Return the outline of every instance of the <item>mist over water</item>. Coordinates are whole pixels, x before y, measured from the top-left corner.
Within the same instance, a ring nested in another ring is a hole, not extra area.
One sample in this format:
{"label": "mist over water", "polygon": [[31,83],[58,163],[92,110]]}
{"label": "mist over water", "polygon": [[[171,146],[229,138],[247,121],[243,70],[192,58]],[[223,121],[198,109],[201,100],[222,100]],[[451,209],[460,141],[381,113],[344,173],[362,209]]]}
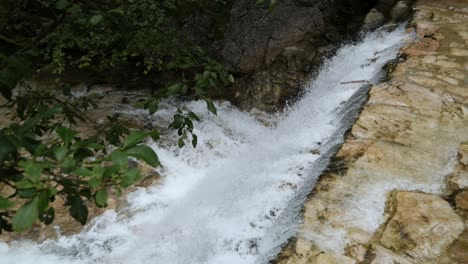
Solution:
{"label": "mist over water", "polygon": [[[36,264],[75,263],[146,263],[179,264],[194,263],[231,264],[266,263],[280,251],[283,244],[296,233],[301,221],[300,210],[316,179],[327,166],[330,158],[342,142],[344,133],[352,124],[362,103],[366,98],[367,87],[361,83],[339,84],[344,81],[363,80],[376,81],[384,65],[390,60],[396,58],[399,49],[407,37],[402,26],[391,32],[381,30],[367,35],[359,42],[341,47],[334,57],[325,62],[316,78],[307,84],[305,95],[284,113],[270,119],[275,126],[266,126],[249,113],[242,112],[227,103],[218,103],[218,117],[208,114],[205,103],[198,101],[169,105],[148,119],[169,121],[177,106],[183,107],[200,115],[204,122],[197,123],[195,131],[199,138],[197,148],[186,147],[179,150],[171,131],[162,136],[164,144],[149,143],[157,152],[164,167],[156,169],[162,176],[161,184],[147,188],[141,188],[127,196],[128,206],[118,212],[110,210],[95,219],[79,234],[40,243],[21,241],[8,245],[0,243],[0,264],[32,263]],[[146,114],[134,109],[135,118],[141,118]]]}

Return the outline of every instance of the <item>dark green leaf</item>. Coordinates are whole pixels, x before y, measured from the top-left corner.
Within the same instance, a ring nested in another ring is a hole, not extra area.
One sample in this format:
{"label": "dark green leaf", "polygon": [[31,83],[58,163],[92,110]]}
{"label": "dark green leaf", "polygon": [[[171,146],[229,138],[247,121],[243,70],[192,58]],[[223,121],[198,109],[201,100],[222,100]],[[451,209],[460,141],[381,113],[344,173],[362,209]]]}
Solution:
{"label": "dark green leaf", "polygon": [[137,168],[132,168],[128,170],[123,174],[122,179],[121,186],[125,188],[135,183],[140,177],[140,170]]}
{"label": "dark green leaf", "polygon": [[95,201],[97,206],[102,207],[106,206],[107,201],[108,199],[108,195],[106,189],[102,189],[98,191],[97,191],[95,195]]}
{"label": "dark green leaf", "polygon": [[217,110],[214,104],[211,100],[206,100],[208,110],[215,115],[217,115]]}
{"label": "dark green leaf", "polygon": [[140,143],[148,136],[147,133],[137,130],[133,130],[127,137],[124,141],[123,144],[122,149],[126,149],[134,146]]}
{"label": "dark green leaf", "polygon": [[153,100],[149,101],[146,107],[146,108],[149,112],[150,115],[153,115],[158,109],[158,102],[156,100]]}
{"label": "dark green leaf", "polygon": [[37,156],[43,156],[45,150],[46,151],[47,149],[47,145],[45,144],[40,144],[36,149],[34,154]]}
{"label": "dark green leaf", "polygon": [[0,165],[6,157],[11,153],[16,150],[15,146],[12,143],[6,136],[5,137],[2,130],[0,130]]}
{"label": "dark green leaf", "polygon": [[88,215],[88,209],[80,196],[70,196],[68,201],[68,205],[70,205],[69,212],[72,217],[83,225],[86,224],[87,219]]}
{"label": "dark green leaf", "polygon": [[37,190],[34,188],[27,188],[29,189],[24,189],[18,190],[18,195],[22,198],[31,198],[37,195]]}
{"label": "dark green leaf", "polygon": [[36,197],[31,200],[23,205],[15,214],[12,220],[12,224],[15,231],[17,232],[21,232],[26,230],[30,228],[34,223],[38,217],[39,214],[38,209],[38,205],[39,199],[40,198]]}
{"label": "dark green leaf", "polygon": [[176,83],[171,85],[166,88],[167,92],[165,93],[169,96],[172,96],[179,95],[181,92],[182,85],[180,83]]}
{"label": "dark green leaf", "polygon": [[42,213],[39,213],[39,218],[43,223],[47,225],[51,224],[54,220],[55,216],[55,212],[53,207],[50,207]]}
{"label": "dark green leaf", "polygon": [[104,173],[104,168],[102,166],[98,165],[94,166],[93,167],[93,176],[98,177],[102,177]]}
{"label": "dark green leaf", "polygon": [[70,3],[66,0],[59,0],[56,4],[56,8],[60,10],[62,10],[68,7]]}
{"label": "dark green leaf", "polygon": [[128,159],[127,155],[123,152],[119,151],[115,151],[111,154],[112,162],[114,165],[118,165],[120,167],[124,167],[128,165]]}
{"label": "dark green leaf", "polygon": [[121,166],[117,165],[114,165],[106,167],[103,174],[103,178],[111,178],[116,175],[116,174],[121,168]]}
{"label": "dark green leaf", "polygon": [[23,161],[19,162],[19,166],[24,169],[24,175],[30,180],[34,183],[40,182],[39,181],[40,177],[42,174],[42,167],[40,166],[32,160],[26,160],[28,161]]}
{"label": "dark green leaf", "polygon": [[56,160],[61,161],[66,156],[67,152],[67,148],[63,146],[59,146],[54,149],[54,155],[56,159]]}
{"label": "dark green leaf", "polygon": [[3,210],[7,209],[14,205],[14,203],[5,198],[1,196],[0,197],[0,209]]}
{"label": "dark green leaf", "polygon": [[189,131],[193,131],[194,125],[193,127],[193,122],[189,119],[191,118],[185,118],[184,121]]}
{"label": "dark green leaf", "polygon": [[149,134],[153,140],[158,141],[160,139],[160,135],[158,131],[154,130],[155,131],[151,131]]}
{"label": "dark green leaf", "polygon": [[72,130],[72,129],[61,126],[57,127],[56,131],[60,137],[64,142],[64,145],[67,146],[70,144],[73,139],[77,134],[77,131]]}
{"label": "dark green leaf", "polygon": [[103,16],[101,15],[95,15],[91,17],[89,21],[90,21],[91,24],[96,25],[100,23],[103,19]]}
{"label": "dark green leaf", "polygon": [[43,111],[41,111],[36,115],[35,116],[28,119],[24,122],[23,126],[19,128],[18,134],[22,135],[23,134],[31,129],[41,121],[41,120],[50,118],[59,113],[64,109],[61,105],[57,105],[55,106],[47,109]]}
{"label": "dark green leaf", "polygon": [[195,149],[197,145],[197,139],[198,141],[197,136],[198,135],[193,134],[192,135],[192,144]]}
{"label": "dark green leaf", "polygon": [[77,164],[75,160],[69,157],[65,157],[65,159],[61,162],[60,166],[63,172],[65,173],[69,173],[73,171],[76,167]]}
{"label": "dark green leaf", "polygon": [[197,121],[198,122],[202,121],[201,120],[198,116],[199,115],[197,115],[193,112],[189,112],[188,114],[190,118]]}
{"label": "dark green leaf", "polygon": [[49,194],[48,190],[43,190],[45,191],[41,191],[38,196],[38,209],[39,213],[43,213],[48,207],[49,203]]}
{"label": "dark green leaf", "polygon": [[62,112],[63,108],[60,104],[48,109],[41,111],[36,115],[26,120],[23,125],[18,131],[18,135],[22,135],[27,131],[28,131],[44,119],[50,118],[59,113]]}
{"label": "dark green leaf", "polygon": [[136,146],[134,147],[129,149],[125,151],[128,155],[144,161],[148,164],[154,167],[156,167],[160,165],[159,159],[158,158],[155,152],[150,147],[146,146]]}
{"label": "dark green leaf", "polygon": [[184,147],[185,143],[183,138],[179,138],[178,141],[178,147],[180,148]]}
{"label": "dark green leaf", "polygon": [[84,167],[79,167],[73,172],[76,174],[82,176],[92,176],[93,174],[94,173],[90,170]]}
{"label": "dark green leaf", "polygon": [[91,178],[88,182],[88,183],[90,187],[95,189],[96,188],[100,187],[101,185],[101,180],[97,178]]}
{"label": "dark green leaf", "polygon": [[173,121],[170,125],[169,123],[169,127],[173,129],[177,129],[183,126],[184,124],[184,119],[182,115],[178,114],[177,114],[173,116],[174,120]]}

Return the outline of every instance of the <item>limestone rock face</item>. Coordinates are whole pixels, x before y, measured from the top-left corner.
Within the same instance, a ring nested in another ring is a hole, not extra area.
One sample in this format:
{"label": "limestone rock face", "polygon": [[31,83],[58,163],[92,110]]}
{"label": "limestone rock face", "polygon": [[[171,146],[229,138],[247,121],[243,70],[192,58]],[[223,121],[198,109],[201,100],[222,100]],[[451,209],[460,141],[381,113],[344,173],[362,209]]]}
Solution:
{"label": "limestone rock face", "polygon": [[468,211],[468,190],[464,190],[456,196],[455,201],[457,210],[458,209],[464,211]]}
{"label": "limestone rock face", "polygon": [[468,263],[468,229],[465,229],[465,230],[452,245],[450,249],[450,255],[453,259],[459,263]]}
{"label": "limestone rock face", "polygon": [[464,189],[468,189],[468,142],[467,144],[466,142],[461,144],[458,154],[458,163],[455,167],[453,173],[448,178],[448,184],[451,189],[456,190]]}
{"label": "limestone rock face", "polygon": [[464,227],[463,221],[459,215],[457,215],[448,202],[439,197],[440,196],[411,192],[397,192],[394,197],[395,213],[386,225],[379,242],[384,246],[402,255],[408,255],[420,261],[430,262],[435,260],[440,257],[443,253],[463,231]]}
{"label": "limestone rock face", "polygon": [[342,256],[338,256],[330,254],[323,253],[319,255],[318,256],[315,263],[318,264],[353,264],[356,262],[352,259],[347,257]]}

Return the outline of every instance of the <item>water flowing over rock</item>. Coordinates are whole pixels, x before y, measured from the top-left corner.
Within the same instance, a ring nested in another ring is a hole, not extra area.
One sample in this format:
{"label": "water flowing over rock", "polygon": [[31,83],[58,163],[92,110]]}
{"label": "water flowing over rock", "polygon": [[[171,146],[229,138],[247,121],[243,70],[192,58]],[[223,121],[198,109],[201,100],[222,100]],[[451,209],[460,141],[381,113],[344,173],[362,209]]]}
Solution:
{"label": "water flowing over rock", "polygon": [[[196,112],[203,121],[198,123],[194,131],[198,136],[197,148],[177,148],[176,131],[162,130],[161,143],[147,142],[157,152],[163,166],[157,169],[160,184],[138,189],[127,195],[125,206],[119,210],[109,210],[97,217],[80,233],[38,243],[21,240],[7,245],[0,242],[0,259],[10,264],[18,264],[34,258],[36,264],[71,263],[75,264],[102,263],[160,263],[183,264],[189,263],[232,264],[267,263],[276,256],[285,242],[294,235],[300,223],[300,210],[316,179],[328,165],[330,158],[343,141],[344,135],[355,120],[371,86],[365,82],[349,82],[345,85],[339,84],[356,78],[374,83],[380,80],[383,67],[396,56],[403,43],[411,38],[401,26],[390,31],[380,30],[369,34],[360,41],[343,46],[332,59],[324,63],[316,78],[308,83],[307,91],[303,98],[284,112],[274,116],[263,118],[269,122],[258,121],[255,115],[241,111],[226,102],[217,102],[218,113],[216,117],[208,112],[204,101],[181,102],[168,100],[161,102],[159,111],[151,116],[139,109],[123,108],[118,103],[112,106],[113,112],[144,120],[153,125],[166,125],[172,121],[174,112],[179,108]],[[318,257],[323,264],[331,260],[342,261],[353,261],[349,256],[335,256],[325,253]],[[128,102],[115,95],[122,102]]]}
{"label": "water flowing over rock", "polygon": [[[97,217],[83,230],[77,234],[39,243],[22,240],[8,244],[0,243],[0,260],[10,264],[21,264],[33,259],[36,264],[141,263],[185,263],[232,264],[266,263],[273,261],[278,264],[335,263],[411,264],[416,263],[467,263],[468,233],[466,227],[467,216],[468,116],[466,77],[466,51],[468,47],[467,9],[462,0],[419,0],[415,6],[417,10],[407,32],[401,27],[371,33],[361,41],[343,47],[320,68],[315,79],[306,86],[303,98],[277,116],[264,116],[263,122],[252,113],[243,112],[225,102],[217,102],[218,114],[216,118],[208,113],[204,102],[163,101],[160,112],[150,116],[137,109],[107,102],[114,113],[127,116],[129,125],[138,127],[167,125],[178,106],[196,112],[204,121],[194,130],[199,136],[197,149],[176,147],[174,131],[163,131],[161,144],[147,143],[157,151],[164,168],[145,168],[149,177],[129,195],[120,210],[110,210]],[[315,53],[325,53],[339,36],[322,28],[332,8],[324,1],[282,1],[274,13],[262,17],[253,1],[238,1],[233,10],[239,25],[232,24],[233,46],[223,50],[227,56],[240,57],[230,65],[247,76],[249,71],[257,72],[239,83],[259,87],[257,95],[247,92],[246,106],[258,101],[265,107],[278,104],[286,87],[298,87],[297,75],[304,63],[318,58]],[[407,1],[375,0],[376,11],[395,22],[408,14]],[[322,30],[317,42],[303,26],[313,25]],[[379,84],[382,67],[392,60],[388,67],[390,74],[387,81]],[[284,25],[293,26],[290,37],[282,23],[269,27],[271,17],[285,21]],[[418,36],[393,60],[409,36]],[[249,50],[237,50],[237,41],[244,44],[255,42]],[[361,13],[353,27],[360,27],[367,11]],[[270,38],[256,37],[259,30],[265,30]],[[291,9],[302,15],[292,18]],[[369,98],[360,112],[369,90]],[[254,17],[259,21],[252,28]],[[350,132],[344,134],[355,120]],[[302,45],[306,39],[314,42]]]}
{"label": "water flowing over rock", "polygon": [[466,143],[468,139],[468,98],[466,78],[468,14],[464,1],[451,0],[445,1],[420,0],[415,5],[416,12],[409,29],[418,35],[418,39],[402,50],[402,59],[391,71],[388,82],[372,87],[369,100],[329,169],[320,179],[305,206],[304,223],[297,237],[280,255],[278,263],[317,263],[319,256],[324,252],[337,258],[349,257],[358,263],[466,263],[466,182],[468,178],[466,163]]}
{"label": "water flowing over rock", "polygon": [[[397,10],[392,17],[389,13],[395,2],[391,0],[370,1],[346,0],[333,1],[327,0],[310,1],[306,0],[294,0],[278,1],[271,12],[267,11],[268,3],[259,6],[255,1],[242,0],[233,2],[229,26],[226,32],[221,53],[222,58],[238,75],[238,81],[233,88],[234,93],[231,99],[234,103],[245,109],[255,108],[269,111],[281,109],[287,102],[297,98],[307,80],[319,67],[324,57],[329,56],[339,45],[343,38],[351,38],[364,25],[364,29],[373,30],[393,17],[400,19],[404,14]],[[375,12],[367,14],[375,3]]]}

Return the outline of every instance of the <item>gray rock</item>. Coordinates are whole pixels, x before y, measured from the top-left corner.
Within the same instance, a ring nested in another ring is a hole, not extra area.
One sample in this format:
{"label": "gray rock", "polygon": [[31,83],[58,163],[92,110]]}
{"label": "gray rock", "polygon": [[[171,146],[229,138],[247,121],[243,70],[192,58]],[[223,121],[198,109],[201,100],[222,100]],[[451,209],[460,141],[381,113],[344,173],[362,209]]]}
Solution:
{"label": "gray rock", "polygon": [[410,6],[408,2],[406,1],[398,1],[391,10],[390,13],[390,21],[394,23],[402,22],[408,18],[410,11]]}
{"label": "gray rock", "polygon": [[256,5],[255,1],[239,0],[234,3],[231,12],[230,24],[225,36],[225,43],[222,53],[223,58],[236,72],[248,73],[269,65],[283,52],[286,47],[295,45],[300,42],[314,42],[321,38],[327,42],[338,40],[326,38],[341,36],[358,28],[363,19],[365,14],[370,7],[368,3],[355,0],[343,0],[339,1],[325,0],[288,0],[282,1],[269,13],[266,7]]}
{"label": "gray rock", "polygon": [[363,23],[362,29],[365,31],[370,31],[375,29],[384,24],[386,19],[385,20],[385,16],[379,11],[375,8],[373,8],[367,15]]}
{"label": "gray rock", "polygon": [[239,0],[234,2],[230,14],[230,22],[225,35],[224,44],[221,50],[221,57],[231,70],[238,74],[238,82],[234,88],[235,92],[234,102],[244,108],[256,107],[265,110],[272,110],[283,105],[289,99],[300,92],[300,84],[311,71],[321,63],[322,56],[333,50],[343,37],[355,33],[360,27],[372,3],[356,0],[282,0],[270,13],[267,5],[257,5],[251,0]]}

